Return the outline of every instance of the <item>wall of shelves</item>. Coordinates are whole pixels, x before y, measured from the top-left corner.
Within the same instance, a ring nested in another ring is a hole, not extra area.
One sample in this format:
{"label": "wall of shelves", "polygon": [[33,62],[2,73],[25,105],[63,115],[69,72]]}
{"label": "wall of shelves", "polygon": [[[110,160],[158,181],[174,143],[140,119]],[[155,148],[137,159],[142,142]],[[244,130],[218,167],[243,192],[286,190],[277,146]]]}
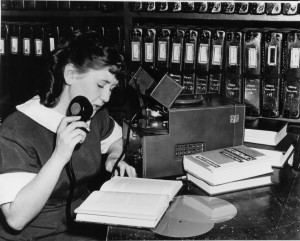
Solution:
{"label": "wall of shelves", "polygon": [[[267,32],[269,30],[280,32],[284,32],[285,35],[290,31],[299,30],[299,25],[300,17],[299,13],[294,15],[286,15],[282,13],[274,15],[268,14],[255,15],[249,14],[230,14],[216,13],[180,12],[148,12],[144,10],[138,11],[134,11],[130,8],[130,4],[127,3],[127,7],[123,8],[128,12],[126,13],[130,26],[134,26],[140,28],[160,28],[161,26],[170,25],[170,28],[175,27],[184,29],[188,28],[192,29],[196,28],[207,28],[225,30],[225,31],[235,29],[239,30],[252,29],[263,32]],[[293,122],[299,122],[299,119],[283,118],[281,115],[277,118]],[[247,116],[248,119],[254,119],[258,117]],[[126,49],[130,49],[130,45],[128,45]],[[283,42],[287,40],[284,38]],[[261,118],[261,114],[260,116],[257,118]],[[264,117],[265,118],[271,118],[269,117]]]}
{"label": "wall of shelves", "polygon": [[[239,28],[254,28],[261,29],[265,28],[284,29],[295,29],[299,28],[300,16],[300,11],[296,14],[292,15],[276,14],[278,15],[263,14],[259,15],[245,14],[206,13],[186,12],[149,12],[143,11],[137,12],[131,11],[129,2],[121,2],[121,8],[111,12],[104,12],[98,9],[96,10],[91,9],[87,10],[62,9],[54,10],[40,10],[36,9],[22,10],[18,10],[2,9],[1,16],[3,22],[41,22],[60,23],[64,22],[85,24],[85,22],[110,23],[118,24],[124,26],[125,36],[125,53],[128,59],[130,56],[130,31],[132,27],[140,25],[139,26],[150,23],[155,24],[168,24],[192,26],[200,26],[198,27],[208,26],[219,27],[224,29]],[[121,108],[122,110],[128,108],[128,103],[123,104]],[[288,121],[299,122],[300,119],[287,119]],[[246,117],[249,118],[257,118],[255,117]]]}
{"label": "wall of shelves", "polygon": [[[12,71],[10,66],[8,72],[14,74],[6,74],[2,73],[0,83],[0,118],[3,119],[14,110],[13,106],[22,102],[33,92],[29,86],[25,84],[34,79],[30,74],[24,74],[24,72],[32,74],[34,70],[24,71],[29,65],[26,64],[37,58],[34,52],[34,47],[30,52],[25,55],[22,51],[24,51],[24,47],[22,43],[23,39],[29,38],[32,48],[36,37],[34,33],[31,29],[37,27],[42,28],[46,37],[43,41],[46,41],[48,32],[50,26],[55,28],[59,27],[60,34],[64,34],[63,29],[73,28],[74,29],[82,29],[86,26],[99,32],[102,35],[111,33],[112,28],[114,32],[118,28],[122,37],[122,41],[119,45],[120,49],[124,49],[124,4],[120,2],[115,3],[114,9],[108,10],[100,9],[100,0],[99,5],[92,9],[15,9],[1,9],[1,21],[2,25],[14,26],[21,26],[19,49],[17,54],[12,54],[10,51],[11,44],[9,39],[5,40],[6,53],[0,55],[1,71],[6,63],[11,63],[7,65],[16,67],[16,71]],[[116,90],[114,99],[114,103],[117,107],[115,111],[119,111],[119,106],[122,106],[125,97],[123,92]],[[49,50],[43,47],[44,56]],[[4,38],[5,32],[2,28],[2,34],[1,38]],[[87,3],[85,1],[81,1],[82,7]],[[10,0],[3,0],[1,4]],[[27,32],[24,37],[25,27]],[[121,115],[125,115],[123,109]],[[47,1],[39,1],[44,3]],[[121,89],[125,89],[123,85]],[[11,59],[14,59],[13,64]],[[24,60],[26,67],[24,67]],[[36,78],[34,81],[37,82]]]}

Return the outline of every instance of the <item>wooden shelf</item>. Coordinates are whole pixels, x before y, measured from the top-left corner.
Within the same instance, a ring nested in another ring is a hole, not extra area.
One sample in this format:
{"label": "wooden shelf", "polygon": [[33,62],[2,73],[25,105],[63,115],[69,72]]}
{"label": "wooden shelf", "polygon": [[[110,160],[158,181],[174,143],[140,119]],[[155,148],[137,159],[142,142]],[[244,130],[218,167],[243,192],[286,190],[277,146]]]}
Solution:
{"label": "wooden shelf", "polygon": [[203,20],[226,21],[253,21],[257,22],[261,21],[268,22],[300,22],[300,15],[252,15],[248,14],[244,15],[234,14],[216,14],[202,13],[204,14],[198,13],[163,13],[141,12],[130,12],[129,15],[133,18],[149,18],[156,19],[154,18],[161,19],[186,19]]}
{"label": "wooden shelf", "polygon": [[[164,19],[179,19],[202,20],[227,21],[246,21],[261,22],[259,21],[268,22],[300,22],[300,15],[252,15],[248,14],[244,15],[234,14],[230,14],[188,13],[165,13],[143,12],[129,12],[127,17],[136,18],[141,18]],[[38,10],[1,10],[2,17],[22,17],[22,18],[26,17],[30,18],[35,17],[66,17],[64,18],[73,17],[99,17],[103,18],[108,17],[117,17],[119,18],[124,17],[124,10],[119,10],[112,12],[103,12],[99,10]]]}
{"label": "wooden shelf", "polygon": [[96,18],[94,17],[103,18],[109,18],[114,17],[119,18],[123,18],[124,14],[123,10],[120,10],[112,12],[103,12],[99,10],[39,10],[41,11],[33,10],[2,10],[1,15],[2,13],[2,19],[7,17],[20,18],[36,18],[34,17],[43,18],[52,18],[56,17],[63,18],[75,17],[88,18]]}
{"label": "wooden shelf", "polygon": [[292,123],[296,122],[294,123],[300,123],[300,117],[299,119],[295,119],[283,118],[281,116],[277,118],[275,118],[261,117],[262,116],[258,117],[246,116],[245,118],[248,120],[254,120],[260,118],[268,119],[279,120],[283,120],[289,122],[294,122]]}

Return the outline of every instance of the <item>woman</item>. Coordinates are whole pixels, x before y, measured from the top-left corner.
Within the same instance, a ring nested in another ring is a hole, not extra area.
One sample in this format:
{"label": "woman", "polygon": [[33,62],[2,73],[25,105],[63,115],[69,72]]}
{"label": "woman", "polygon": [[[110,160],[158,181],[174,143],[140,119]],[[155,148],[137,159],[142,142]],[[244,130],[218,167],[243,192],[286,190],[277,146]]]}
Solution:
{"label": "woman", "polygon": [[[8,117],[1,126],[0,133],[0,203],[2,212],[0,228],[0,239],[10,240],[33,240],[37,238],[49,237],[66,231],[67,227],[65,211],[70,185],[66,165],[71,159],[76,179],[76,185],[73,197],[72,209],[76,208],[88,195],[88,185],[99,174],[101,163],[101,154],[107,153],[106,170],[111,172],[115,162],[122,152],[122,135],[121,128],[108,114],[103,105],[108,102],[112,91],[118,84],[118,80],[124,73],[124,63],[123,58],[116,49],[108,45],[100,43],[96,33],[89,32],[84,34],[77,33],[70,39],[61,44],[53,53],[49,61],[47,74],[40,88],[39,95],[21,105],[17,106],[17,111]],[[69,104],[73,98],[80,95],[87,97],[93,108],[92,119],[86,122],[81,121],[79,116],[66,116]],[[134,169],[122,160],[118,166],[121,177],[126,172],[128,176],[137,176]]]}

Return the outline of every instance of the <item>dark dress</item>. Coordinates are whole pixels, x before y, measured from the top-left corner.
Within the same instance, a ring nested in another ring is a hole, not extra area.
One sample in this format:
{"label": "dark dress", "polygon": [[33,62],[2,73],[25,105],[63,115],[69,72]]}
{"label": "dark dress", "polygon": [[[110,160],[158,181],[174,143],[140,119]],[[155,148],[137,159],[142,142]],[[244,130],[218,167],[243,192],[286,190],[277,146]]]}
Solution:
{"label": "dark dress", "polygon": [[[17,111],[4,121],[0,129],[0,174],[12,172],[24,172],[37,173],[47,161],[50,157],[55,147],[56,135],[21,112]],[[72,239],[72,233],[68,234],[69,231],[66,224],[65,209],[70,182],[66,172],[66,168],[64,168],[56,185],[49,199],[39,215],[33,220],[20,232],[13,232],[8,227],[1,211],[0,212],[0,239],[9,240],[39,240],[44,237],[49,237],[49,240],[76,240],[75,235]],[[76,188],[74,194],[72,207],[75,208],[86,198],[89,193],[88,187],[91,181],[95,181],[99,175],[101,164],[101,154],[100,141],[109,136],[115,126],[114,122],[108,115],[107,110],[99,110],[92,119],[90,126],[90,130],[84,142],[73,153],[72,162],[76,177]],[[80,230],[87,229],[82,231],[87,234],[92,225],[77,224],[74,229],[78,235],[81,235]],[[103,232],[98,225],[98,232]],[[84,240],[83,236],[77,240]],[[55,238],[56,234],[58,238]]]}

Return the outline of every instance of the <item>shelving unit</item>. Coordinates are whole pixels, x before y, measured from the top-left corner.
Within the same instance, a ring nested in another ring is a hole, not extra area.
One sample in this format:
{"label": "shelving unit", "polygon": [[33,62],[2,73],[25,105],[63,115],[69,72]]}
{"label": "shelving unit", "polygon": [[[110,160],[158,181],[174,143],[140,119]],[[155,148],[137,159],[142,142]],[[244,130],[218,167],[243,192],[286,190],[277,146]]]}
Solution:
{"label": "shelving unit", "polygon": [[[281,30],[288,31],[288,29],[299,29],[300,14],[292,15],[282,15],[284,14],[273,15],[261,14],[263,15],[240,14],[207,13],[185,12],[149,12],[141,11],[135,12],[130,10],[129,4],[125,3],[124,11],[125,10],[124,16],[125,14],[127,21],[127,26],[134,26],[141,27],[144,25],[151,24],[155,25],[172,24],[185,27],[186,26],[204,28],[211,27],[223,29],[253,29],[265,31],[266,28],[277,29],[279,33]],[[300,122],[300,119],[296,119],[284,118],[280,116],[279,118],[262,117],[265,118],[285,120],[291,122]],[[246,116],[247,119],[252,119],[261,118],[261,116],[258,117]],[[126,49],[130,49],[129,43]]]}
{"label": "shelving unit", "polygon": [[[13,9],[9,10],[5,9],[1,9],[1,22],[7,24],[36,25],[45,25],[49,24],[65,26],[72,26],[76,28],[80,26],[94,26],[119,26],[124,27],[124,3],[116,3],[117,10],[111,11],[106,12],[99,8],[94,10],[92,9],[45,9],[42,10],[38,9]],[[11,90],[4,92],[0,90],[0,116],[2,120],[9,114],[13,111],[13,104],[11,104]],[[119,107],[115,108],[113,106],[109,108],[119,111]],[[115,97],[117,103],[119,104],[120,100]],[[121,112],[124,112],[124,107]],[[7,57],[9,55],[6,53]],[[1,62],[4,63],[4,60]],[[1,81],[0,86],[1,88]]]}
{"label": "shelving unit", "polygon": [[[125,33],[125,48],[127,57],[129,57],[130,43],[129,36],[130,30],[133,26],[142,25],[146,23],[161,24],[165,23],[168,24],[199,26],[211,26],[223,28],[254,28],[261,29],[265,27],[278,29],[289,28],[299,28],[300,18],[300,13],[295,15],[285,15],[281,14],[277,15],[265,15],[238,14],[208,13],[188,13],[182,12],[178,13],[166,12],[161,13],[157,12],[134,12],[130,10],[129,2],[122,2],[122,7],[116,11],[110,12],[103,12],[99,10],[43,10],[2,10],[2,21],[39,22],[77,22],[84,23],[85,21],[90,22],[111,22],[118,23],[124,27]],[[285,119],[291,122],[300,122],[300,119]],[[120,108],[123,109],[128,107],[126,103]],[[257,117],[246,117],[251,119]]]}

